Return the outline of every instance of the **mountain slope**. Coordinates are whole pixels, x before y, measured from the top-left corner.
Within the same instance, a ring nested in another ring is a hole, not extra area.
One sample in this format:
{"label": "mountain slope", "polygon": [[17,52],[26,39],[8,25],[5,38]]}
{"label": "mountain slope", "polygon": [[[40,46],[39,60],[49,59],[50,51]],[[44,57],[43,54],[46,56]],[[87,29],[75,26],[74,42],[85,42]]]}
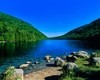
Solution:
{"label": "mountain slope", "polygon": [[31,25],[21,20],[11,16],[3,13],[1,11],[0,14],[0,41],[34,41],[48,38],[44,35],[44,34],[39,31]]}
{"label": "mountain slope", "polygon": [[84,40],[100,40],[100,19],[98,19],[94,21],[89,24],[83,26],[75,29],[69,32],[64,35],[57,37],[54,38],[57,39],[71,39]]}

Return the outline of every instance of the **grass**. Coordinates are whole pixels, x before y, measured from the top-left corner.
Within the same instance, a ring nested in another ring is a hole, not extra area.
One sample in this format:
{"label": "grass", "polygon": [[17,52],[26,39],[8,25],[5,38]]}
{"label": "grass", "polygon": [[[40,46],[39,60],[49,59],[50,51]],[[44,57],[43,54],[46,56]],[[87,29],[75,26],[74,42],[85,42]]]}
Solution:
{"label": "grass", "polygon": [[100,80],[100,66],[96,67],[90,66],[89,64],[89,60],[84,58],[79,58],[79,59],[75,61],[75,62],[79,68],[79,69],[76,73],[75,71],[75,75],[70,75],[70,73],[67,73],[63,72],[63,74],[62,74],[60,79],[58,80]]}

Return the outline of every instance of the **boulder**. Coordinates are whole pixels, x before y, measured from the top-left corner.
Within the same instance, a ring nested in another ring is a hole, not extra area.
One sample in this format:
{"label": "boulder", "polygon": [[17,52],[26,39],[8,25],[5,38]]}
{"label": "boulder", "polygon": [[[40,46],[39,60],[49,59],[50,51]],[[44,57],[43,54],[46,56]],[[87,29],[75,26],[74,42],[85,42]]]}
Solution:
{"label": "boulder", "polygon": [[96,66],[100,66],[100,57],[94,57],[92,63],[92,65]]}
{"label": "boulder", "polygon": [[79,57],[84,58],[89,58],[89,55],[88,54],[79,53],[75,56]]}
{"label": "boulder", "polygon": [[57,66],[63,66],[65,63],[65,61],[58,57],[56,57],[55,64]]}
{"label": "boulder", "polygon": [[49,59],[52,61],[55,59],[53,58]]}
{"label": "boulder", "polygon": [[23,80],[23,75],[24,73],[22,69],[18,69],[10,68],[8,69],[7,69],[5,73],[7,74],[5,74],[6,78],[5,76],[6,79],[4,80],[17,80],[15,79],[19,80]]}
{"label": "boulder", "polygon": [[30,65],[28,64],[23,64],[19,67],[22,68],[26,68]]}
{"label": "boulder", "polygon": [[65,64],[63,67],[63,69],[65,72],[70,71],[77,71],[78,69],[78,65],[77,67],[76,63],[68,62],[70,63]]}
{"label": "boulder", "polygon": [[46,56],[45,57],[46,60],[50,60],[51,56],[48,55]]}
{"label": "boulder", "polygon": [[80,51],[77,53],[83,54],[87,54],[87,55],[89,54],[85,51]]}
{"label": "boulder", "polygon": [[74,53],[74,57],[75,56],[83,58],[89,58],[89,56],[87,52],[83,51],[79,51],[79,52]]}

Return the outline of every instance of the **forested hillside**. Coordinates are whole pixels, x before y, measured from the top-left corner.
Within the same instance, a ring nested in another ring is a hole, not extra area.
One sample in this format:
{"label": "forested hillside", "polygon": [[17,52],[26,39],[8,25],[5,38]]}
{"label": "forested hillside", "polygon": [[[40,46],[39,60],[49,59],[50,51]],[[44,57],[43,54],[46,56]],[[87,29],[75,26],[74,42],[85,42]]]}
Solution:
{"label": "forested hillside", "polygon": [[0,12],[0,41],[34,41],[44,39],[48,38],[44,35],[44,34],[39,31],[31,25],[21,20],[6,14]]}
{"label": "forested hillside", "polygon": [[98,19],[94,21],[89,24],[83,26],[73,30],[69,32],[64,35],[57,37],[53,38],[56,39],[72,39],[85,40],[100,40],[100,19]]}

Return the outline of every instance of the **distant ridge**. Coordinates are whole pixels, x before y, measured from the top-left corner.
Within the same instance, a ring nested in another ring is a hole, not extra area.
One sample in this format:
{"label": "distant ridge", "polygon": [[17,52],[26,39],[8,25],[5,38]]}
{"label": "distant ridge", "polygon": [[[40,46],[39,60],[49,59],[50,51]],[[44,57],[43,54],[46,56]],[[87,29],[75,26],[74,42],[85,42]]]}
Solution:
{"label": "distant ridge", "polygon": [[52,38],[53,39],[69,39],[82,40],[100,40],[100,18],[94,21],[89,24],[82,26],[71,31],[61,36]]}
{"label": "distant ridge", "polygon": [[30,24],[25,22],[21,20],[11,16],[3,13],[1,11],[0,14],[0,41],[34,41],[48,38],[44,35],[44,34],[39,31],[31,25]]}

